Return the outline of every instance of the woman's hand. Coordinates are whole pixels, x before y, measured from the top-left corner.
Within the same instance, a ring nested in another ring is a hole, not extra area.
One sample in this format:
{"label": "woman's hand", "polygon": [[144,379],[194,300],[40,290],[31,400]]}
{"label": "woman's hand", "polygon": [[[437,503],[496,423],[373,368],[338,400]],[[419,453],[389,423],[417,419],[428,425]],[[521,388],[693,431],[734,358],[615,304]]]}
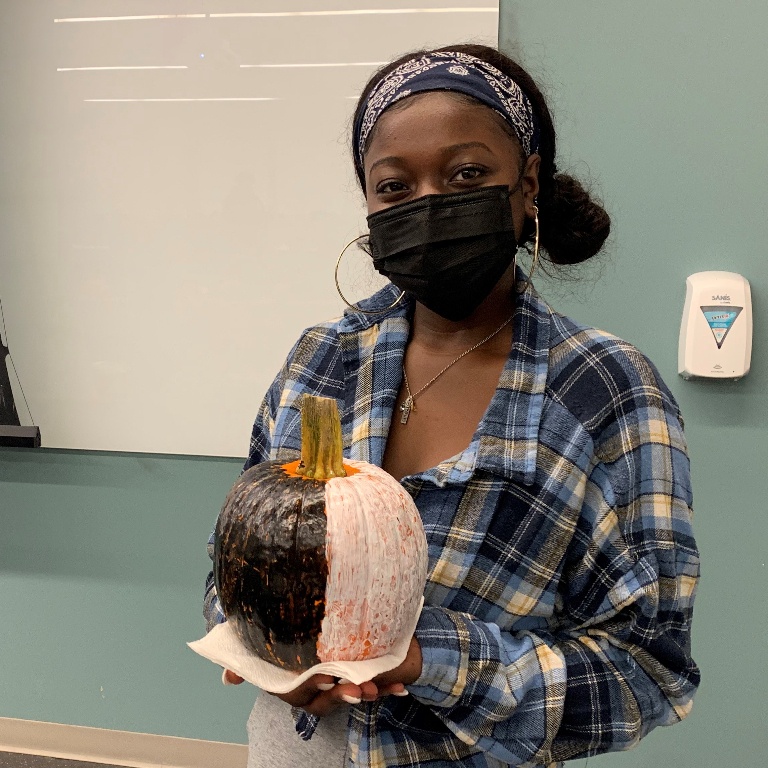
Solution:
{"label": "woman's hand", "polygon": [[224,685],[238,685],[244,682],[244,678],[241,677],[235,673],[230,670],[224,669],[222,675],[222,681]]}
{"label": "woman's hand", "polygon": [[357,704],[362,700],[371,701],[376,699],[378,694],[377,687],[371,682],[355,685],[347,681],[338,682],[337,678],[322,674],[317,674],[305,681],[295,689],[285,694],[273,694],[292,706],[301,708],[310,714],[320,717],[325,716],[342,706],[349,704]]}
{"label": "woman's hand", "polygon": [[374,701],[387,695],[407,695],[403,683],[397,682],[389,684],[370,681],[355,685],[345,680],[339,680],[327,675],[315,675],[297,688],[286,694],[273,694],[292,706],[298,707],[313,715],[320,717],[326,716],[341,706],[348,704],[356,704],[362,701]]}
{"label": "woman's hand", "polygon": [[380,689],[391,687],[399,684],[404,691],[404,686],[413,683],[420,677],[422,669],[423,661],[419,644],[415,636],[411,638],[408,651],[405,659],[399,666],[387,672],[381,674],[375,677],[372,682],[376,684]]}
{"label": "woman's hand", "polygon": [[[414,636],[411,640],[405,660],[396,668],[377,676],[373,680],[356,685],[345,680],[340,680],[329,675],[314,675],[292,691],[282,694],[273,694],[291,706],[298,707],[313,715],[320,717],[327,715],[345,704],[356,704],[362,701],[373,701],[389,695],[406,696],[405,685],[415,682],[421,674],[422,662],[421,650],[417,640]],[[229,670],[225,670],[222,677],[225,684],[240,684],[244,679]]]}
{"label": "woman's hand", "polygon": [[[361,701],[373,701],[382,696],[391,694],[404,695],[404,686],[400,684],[378,686],[370,681],[357,685],[326,675],[314,675],[295,689],[285,694],[271,694],[293,706],[301,708],[309,713],[320,717],[329,714],[340,706],[359,703]],[[230,670],[223,670],[222,679],[225,685],[240,685],[244,679]]]}

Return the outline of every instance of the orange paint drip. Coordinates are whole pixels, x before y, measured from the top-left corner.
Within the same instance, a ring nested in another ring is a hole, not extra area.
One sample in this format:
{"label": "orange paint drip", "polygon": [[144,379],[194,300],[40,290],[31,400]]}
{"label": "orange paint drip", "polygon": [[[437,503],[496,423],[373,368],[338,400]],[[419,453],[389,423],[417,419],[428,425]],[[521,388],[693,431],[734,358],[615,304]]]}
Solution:
{"label": "orange paint drip", "polygon": [[[290,477],[299,477],[308,480],[312,479],[298,473],[297,471],[301,463],[301,460],[296,461],[281,465],[281,469]],[[360,472],[360,470],[353,467],[346,463],[342,463],[347,476],[351,476]]]}

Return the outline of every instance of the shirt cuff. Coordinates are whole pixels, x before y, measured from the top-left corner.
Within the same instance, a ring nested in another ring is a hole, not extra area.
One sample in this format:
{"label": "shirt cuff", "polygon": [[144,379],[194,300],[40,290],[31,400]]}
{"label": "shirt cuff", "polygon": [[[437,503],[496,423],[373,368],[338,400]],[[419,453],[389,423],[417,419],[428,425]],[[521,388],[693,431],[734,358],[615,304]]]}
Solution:
{"label": "shirt cuff", "polygon": [[425,606],[422,611],[414,634],[420,646],[422,657],[422,667],[421,674],[415,682],[407,687],[410,694],[423,702],[441,706],[450,706],[457,701],[465,685],[464,672],[467,668],[466,652],[462,651],[458,629],[448,612],[438,607]]}
{"label": "shirt cuff", "polygon": [[311,739],[319,723],[319,717],[312,715],[297,707],[291,707],[291,713],[294,719],[295,727],[297,733],[303,740],[308,741]]}

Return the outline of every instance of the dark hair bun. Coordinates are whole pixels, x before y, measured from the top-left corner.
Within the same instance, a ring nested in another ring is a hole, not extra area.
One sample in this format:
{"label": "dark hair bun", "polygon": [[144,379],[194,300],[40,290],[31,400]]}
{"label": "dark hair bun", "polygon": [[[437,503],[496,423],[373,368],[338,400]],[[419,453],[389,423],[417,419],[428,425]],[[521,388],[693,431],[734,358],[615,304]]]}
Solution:
{"label": "dark hair bun", "polygon": [[578,180],[570,176],[558,173],[553,178],[554,183],[539,200],[540,244],[546,251],[550,261],[555,264],[575,264],[585,261],[599,252],[610,232],[610,217],[600,203],[594,200]]}

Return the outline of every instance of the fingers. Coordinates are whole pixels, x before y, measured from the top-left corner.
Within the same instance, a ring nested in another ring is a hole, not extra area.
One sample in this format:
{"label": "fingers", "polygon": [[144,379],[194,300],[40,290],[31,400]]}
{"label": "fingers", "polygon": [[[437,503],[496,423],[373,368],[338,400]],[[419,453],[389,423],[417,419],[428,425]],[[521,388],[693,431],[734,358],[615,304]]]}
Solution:
{"label": "fingers", "polygon": [[370,681],[355,685],[345,678],[329,678],[335,682],[323,683],[317,686],[322,691],[331,691],[335,689],[335,693],[340,693],[343,701],[352,704],[356,704],[362,701],[375,701],[378,697],[378,688],[376,684]]}
{"label": "fingers", "polygon": [[361,692],[358,686],[350,684],[343,686],[337,685],[334,678],[328,675],[314,675],[293,690],[283,694],[273,694],[292,706],[301,708],[314,715],[321,716],[328,714],[343,704],[357,703],[361,702]]}
{"label": "fingers", "polygon": [[358,704],[362,701],[371,702],[388,695],[403,696],[409,695],[403,683],[379,684],[369,681],[356,685],[345,679],[339,679],[326,675],[315,675],[287,694],[273,694],[292,706],[298,707],[315,716],[322,717],[330,714],[341,706]]}
{"label": "fingers", "polygon": [[402,683],[391,683],[393,684],[379,685],[379,696],[381,697],[391,695],[402,697],[408,696],[410,694]]}
{"label": "fingers", "polygon": [[[344,683],[336,683],[333,688],[323,694],[323,699],[319,704],[325,707],[327,701],[334,709],[342,703],[347,704],[359,704],[364,698],[362,688],[345,680]],[[370,690],[365,694],[370,696]]]}
{"label": "fingers", "polygon": [[319,690],[314,698],[302,707],[307,713],[320,717],[327,716],[343,705],[356,704],[360,703],[363,698],[363,692],[360,687],[350,683],[344,684],[334,684],[330,690]]}
{"label": "fingers", "polygon": [[225,685],[238,685],[244,682],[244,679],[235,673],[230,670],[224,669],[222,673],[222,683]]}
{"label": "fingers", "polygon": [[327,681],[317,684],[318,693],[310,702],[302,706],[305,711],[319,717],[326,716],[344,704],[358,704],[362,701],[371,702],[389,695],[400,696],[407,696],[408,692],[402,683],[394,683],[386,685],[378,685],[372,681],[368,681],[355,685],[345,679],[341,679],[329,688]]}
{"label": "fingers", "polygon": [[378,687],[371,681],[360,683],[361,697],[362,701],[374,701],[378,698],[379,692]]}
{"label": "fingers", "polygon": [[323,691],[327,691],[332,690],[336,683],[336,679],[329,675],[318,674],[318,675],[313,676],[312,680],[314,681],[318,690]]}
{"label": "fingers", "polygon": [[[356,686],[344,678],[338,679],[328,675],[315,675],[289,694],[279,696],[293,706],[302,707],[312,714],[327,714],[343,704],[357,704],[361,701],[374,701],[388,695],[407,696],[408,692],[402,683],[385,684],[381,682],[366,681]],[[224,669],[222,673],[222,684],[227,685],[238,685],[244,682],[243,678],[230,670]],[[321,698],[319,694],[330,694]]]}

